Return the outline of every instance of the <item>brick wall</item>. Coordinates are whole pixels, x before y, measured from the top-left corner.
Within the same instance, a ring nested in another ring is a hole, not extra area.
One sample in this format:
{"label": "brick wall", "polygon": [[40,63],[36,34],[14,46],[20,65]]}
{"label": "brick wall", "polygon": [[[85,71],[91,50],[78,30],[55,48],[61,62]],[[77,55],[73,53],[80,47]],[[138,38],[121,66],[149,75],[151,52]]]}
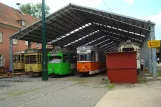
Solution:
{"label": "brick wall", "polygon": [[[0,25],[0,32],[4,33],[3,34],[3,40],[4,41],[0,42],[0,54],[2,54],[5,59],[5,67],[8,68],[9,68],[9,62],[10,58],[9,51],[9,37],[18,31],[18,29],[12,27],[8,27]],[[25,45],[25,41],[18,40],[17,44],[13,45],[13,53],[14,53],[18,51],[22,51],[28,48],[28,45]],[[32,48],[36,48],[36,43],[33,43],[32,46]],[[38,47],[41,48],[41,45]]]}

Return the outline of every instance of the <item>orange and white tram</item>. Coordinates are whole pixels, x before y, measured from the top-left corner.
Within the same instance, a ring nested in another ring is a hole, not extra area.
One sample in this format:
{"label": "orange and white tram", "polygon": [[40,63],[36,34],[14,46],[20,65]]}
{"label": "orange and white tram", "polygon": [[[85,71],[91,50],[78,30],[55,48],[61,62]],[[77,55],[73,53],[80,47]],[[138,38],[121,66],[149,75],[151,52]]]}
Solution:
{"label": "orange and white tram", "polygon": [[80,76],[83,76],[85,74],[90,75],[98,73],[106,70],[106,60],[105,53],[103,51],[102,52],[100,48],[93,46],[80,46],[82,47],[78,47],[77,50],[77,69],[76,74]]}

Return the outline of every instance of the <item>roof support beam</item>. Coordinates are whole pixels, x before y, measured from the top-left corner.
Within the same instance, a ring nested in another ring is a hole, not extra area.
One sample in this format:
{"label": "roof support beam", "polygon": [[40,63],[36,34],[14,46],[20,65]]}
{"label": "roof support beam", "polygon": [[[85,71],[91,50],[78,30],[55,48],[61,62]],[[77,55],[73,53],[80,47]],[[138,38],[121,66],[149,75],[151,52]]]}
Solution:
{"label": "roof support beam", "polygon": [[92,41],[93,40],[94,40],[99,37],[103,35],[102,32],[97,32],[99,33],[96,33],[81,40],[75,43],[76,44],[79,46],[85,45],[87,43]]}
{"label": "roof support beam", "polygon": [[[116,42],[112,42],[112,43],[107,44],[109,43],[105,44],[106,45],[102,45],[101,49],[102,48],[106,50],[107,48],[115,46],[116,45],[117,46],[121,43]],[[107,45],[108,44],[108,47]],[[103,48],[103,46],[104,46],[104,47]]]}
{"label": "roof support beam", "polygon": [[90,41],[90,42],[85,43],[84,45],[91,45],[96,43],[94,42],[101,41],[103,38],[104,40],[106,36],[104,35],[102,36]]}
{"label": "roof support beam", "polygon": [[[54,40],[52,41],[55,43],[58,41],[66,41],[70,42],[78,39],[89,34],[90,33],[95,31],[90,31],[89,33],[88,29],[93,25],[89,25],[89,26],[83,28],[78,30],[79,31],[75,31],[68,33],[68,36],[67,34],[58,38],[57,38]],[[87,32],[83,34],[85,35],[80,35],[80,31],[85,32]],[[65,39],[68,38],[68,40]]]}
{"label": "roof support beam", "polygon": [[[90,16],[90,15],[82,13],[82,15],[80,15],[80,14],[77,10],[77,15],[87,22],[90,23],[88,22],[93,22],[93,17]],[[90,30],[98,30],[94,27],[91,27]],[[79,13],[79,14],[78,15],[78,13]],[[83,16],[83,17],[82,18],[82,16]]]}
{"label": "roof support beam", "polygon": [[99,30],[92,32],[84,36],[83,37],[69,43],[64,46],[67,47],[78,42],[79,41],[80,41],[88,37],[96,34],[97,33],[99,33]]}
{"label": "roof support beam", "polygon": [[116,43],[112,43],[112,44],[105,47],[103,48],[106,49],[111,48],[119,45]]}
{"label": "roof support beam", "polygon": [[[71,12],[74,13],[74,15],[78,16],[82,21],[86,23],[92,22],[92,21],[87,20],[87,18],[84,17],[84,15],[81,15],[79,14],[80,13],[72,9],[72,10],[70,10]],[[97,29],[90,28],[90,30],[89,31],[92,31]],[[82,17],[83,16],[83,17]]]}
{"label": "roof support beam", "polygon": [[110,46],[121,43],[119,42],[114,41],[113,43],[113,41],[105,44],[101,44],[103,45],[99,47],[102,48],[107,47],[107,45]]}
{"label": "roof support beam", "polygon": [[[113,33],[106,31],[104,31],[106,35],[107,34],[115,37],[118,37],[123,40],[127,40],[125,36],[119,34]],[[133,38],[127,37],[131,40],[132,40],[137,43],[141,44],[142,42],[143,41],[137,40]]]}
{"label": "roof support beam", "polygon": [[114,49],[118,48],[118,45],[113,45],[112,47],[110,46],[111,47],[106,47],[105,50],[108,51],[112,49]]}
{"label": "roof support beam", "polygon": [[108,38],[109,39],[105,39],[105,40],[100,42],[94,45],[100,47],[101,47],[103,43],[104,44],[105,42],[105,44],[109,43],[113,43],[113,41]]}
{"label": "roof support beam", "polygon": [[[90,13],[88,14],[93,14],[97,16],[106,18],[112,20],[116,21],[117,22],[121,22],[122,24],[126,24],[127,25],[136,27],[140,29],[142,29],[148,31],[149,31],[149,26],[148,28],[145,26],[141,26],[141,23],[139,23],[138,27],[136,24],[132,24],[127,21],[120,20],[112,18],[110,18],[110,17],[106,15],[101,15],[96,12],[97,11],[92,10],[85,8],[87,9],[80,8],[82,9],[75,7],[73,7],[73,9],[83,12]],[[103,12],[101,13],[103,14]],[[112,15],[112,14],[111,13],[111,15]],[[129,20],[130,20],[130,19],[129,18]]]}
{"label": "roof support beam", "polygon": [[[146,38],[138,35],[133,35],[129,33],[125,32],[122,31],[117,28],[117,30],[111,27],[112,28],[107,27],[107,25],[103,26],[95,24],[95,26],[99,27],[101,29],[106,29],[107,31],[116,32],[118,33],[116,34],[120,34],[123,35],[127,37],[132,37],[140,40],[141,38],[142,40]],[[102,25],[103,25],[103,24],[102,23]],[[105,28],[105,26],[106,26],[106,27]]]}

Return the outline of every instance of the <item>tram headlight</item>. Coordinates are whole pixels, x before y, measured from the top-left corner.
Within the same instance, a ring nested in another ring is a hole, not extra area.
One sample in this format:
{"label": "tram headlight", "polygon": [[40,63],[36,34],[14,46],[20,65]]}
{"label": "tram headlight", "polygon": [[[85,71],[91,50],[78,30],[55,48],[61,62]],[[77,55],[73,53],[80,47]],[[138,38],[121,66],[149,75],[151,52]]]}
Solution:
{"label": "tram headlight", "polygon": [[82,69],[84,70],[85,67],[83,65]]}

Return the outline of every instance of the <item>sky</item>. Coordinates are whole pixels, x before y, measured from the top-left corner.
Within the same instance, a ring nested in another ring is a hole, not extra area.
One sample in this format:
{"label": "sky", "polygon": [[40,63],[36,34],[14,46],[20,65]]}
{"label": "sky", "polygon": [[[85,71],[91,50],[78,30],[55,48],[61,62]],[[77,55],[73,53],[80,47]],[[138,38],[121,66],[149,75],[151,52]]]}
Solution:
{"label": "sky", "polygon": [[[161,7],[160,5],[161,1],[159,0],[45,0],[45,2],[50,8],[50,13],[52,13],[62,8],[70,3],[72,3],[80,5],[94,8],[110,12],[115,12],[113,13],[121,14],[123,15],[132,17],[146,20],[150,20],[155,23],[156,23],[155,30],[155,35],[157,40],[161,40]],[[0,0],[0,2],[1,2],[9,6],[16,8],[18,8],[16,5],[17,2],[22,4],[30,2],[35,3],[43,1],[41,0]]]}

